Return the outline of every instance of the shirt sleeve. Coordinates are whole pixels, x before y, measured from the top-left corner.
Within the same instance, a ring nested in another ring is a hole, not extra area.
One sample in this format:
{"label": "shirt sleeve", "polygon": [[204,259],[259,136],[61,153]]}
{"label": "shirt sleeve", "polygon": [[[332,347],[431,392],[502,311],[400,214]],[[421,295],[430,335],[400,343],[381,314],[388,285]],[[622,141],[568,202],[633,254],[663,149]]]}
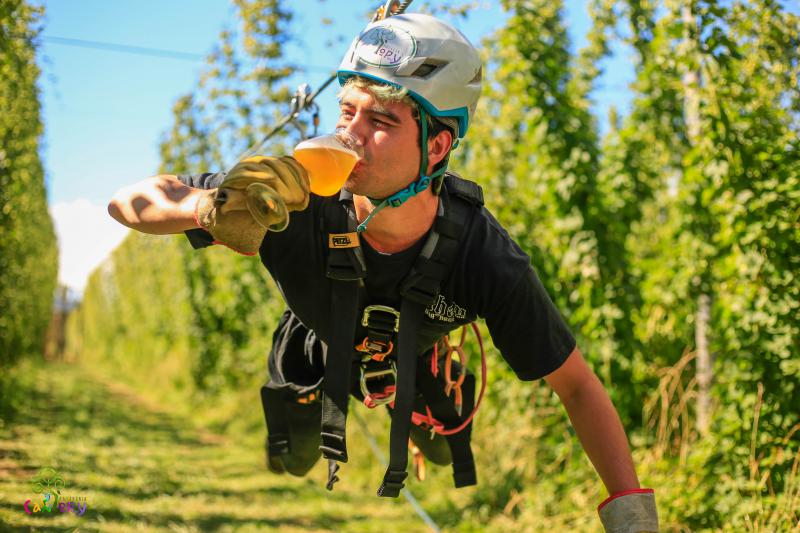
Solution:
{"label": "shirt sleeve", "polygon": [[479,316],[485,319],[494,343],[519,379],[527,381],[541,378],[559,368],[575,348],[575,341],[569,328],[550,298],[531,264],[530,258],[510,236],[502,226],[485,208],[477,218],[471,232],[469,271],[471,292],[477,300],[476,308]]}
{"label": "shirt sleeve", "polygon": [[180,175],[176,176],[179,181],[190,187],[202,189],[210,189],[217,188],[226,176],[226,172],[220,172],[216,173],[205,173],[194,175]]}
{"label": "shirt sleeve", "polygon": [[[176,176],[179,181],[188,186],[201,189],[210,189],[217,188],[227,174],[223,172],[217,173],[204,173],[196,175],[180,175]],[[214,238],[205,230],[201,228],[193,228],[195,229],[185,230],[184,233],[189,241],[190,245],[195,249],[205,248],[214,244]]]}
{"label": "shirt sleeve", "polygon": [[514,371],[521,380],[534,380],[543,377],[559,368],[575,348],[576,342],[569,328],[550,298],[532,267],[529,266],[512,289],[492,312],[488,313],[485,318],[494,343]]}

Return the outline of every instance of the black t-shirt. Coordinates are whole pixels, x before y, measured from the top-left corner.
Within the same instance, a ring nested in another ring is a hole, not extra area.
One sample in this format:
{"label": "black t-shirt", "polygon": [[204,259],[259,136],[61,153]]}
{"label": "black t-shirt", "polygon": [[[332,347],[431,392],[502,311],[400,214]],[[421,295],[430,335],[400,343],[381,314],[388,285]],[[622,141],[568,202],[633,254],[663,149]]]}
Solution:
{"label": "black t-shirt", "polygon": [[[485,207],[480,207],[473,217],[449,277],[443,282],[439,295],[427,309],[419,337],[419,351],[424,352],[442,335],[479,317],[484,318],[495,345],[521,380],[539,379],[557,369],[574,349],[576,343],[563,319],[547,294],[525,254]],[[320,232],[324,206],[330,202],[339,202],[339,197],[320,197],[312,194],[308,208],[291,214],[288,228],[282,232],[268,232],[260,248],[260,259],[275,280],[289,307],[307,327],[313,330],[322,341],[328,342],[333,326],[331,300],[331,280],[326,277],[327,237]],[[399,286],[425,243],[424,238],[408,249],[390,256],[375,251],[361,238],[361,243],[367,266],[365,305],[382,304],[400,309]],[[177,177],[187,186],[206,189],[217,187],[222,178],[222,173]],[[185,232],[194,248],[210,246],[213,240],[202,228]],[[358,327],[357,340],[363,339],[363,330]]]}

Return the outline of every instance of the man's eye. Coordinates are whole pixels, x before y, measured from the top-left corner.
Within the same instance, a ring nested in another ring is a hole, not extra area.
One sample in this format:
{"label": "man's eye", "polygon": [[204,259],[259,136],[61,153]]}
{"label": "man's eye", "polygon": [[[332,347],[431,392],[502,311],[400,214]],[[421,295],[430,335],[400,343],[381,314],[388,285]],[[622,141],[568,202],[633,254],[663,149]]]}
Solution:
{"label": "man's eye", "polygon": [[382,127],[388,127],[391,125],[388,123],[377,119],[373,119],[373,123],[377,126]]}

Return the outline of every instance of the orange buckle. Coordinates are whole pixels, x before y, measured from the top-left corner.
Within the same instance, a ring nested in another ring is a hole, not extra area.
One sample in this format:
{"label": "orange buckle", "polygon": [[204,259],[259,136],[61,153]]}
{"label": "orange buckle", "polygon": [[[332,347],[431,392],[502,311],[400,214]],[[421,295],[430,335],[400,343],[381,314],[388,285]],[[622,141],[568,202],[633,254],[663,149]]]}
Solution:
{"label": "orange buckle", "polygon": [[319,395],[318,391],[314,391],[303,397],[299,397],[297,400],[297,403],[304,404],[309,404],[317,400],[319,396]]}
{"label": "orange buckle", "polygon": [[390,340],[388,343],[382,341],[370,340],[369,337],[365,337],[361,344],[357,345],[355,349],[366,354],[362,359],[363,362],[374,360],[380,362],[384,360],[386,356],[392,352],[394,345]]}

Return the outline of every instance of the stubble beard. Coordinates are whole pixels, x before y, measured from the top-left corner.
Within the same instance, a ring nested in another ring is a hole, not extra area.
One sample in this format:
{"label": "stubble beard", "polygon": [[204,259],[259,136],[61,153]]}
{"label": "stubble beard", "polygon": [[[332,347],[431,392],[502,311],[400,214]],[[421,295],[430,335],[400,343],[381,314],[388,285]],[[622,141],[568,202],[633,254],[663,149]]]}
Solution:
{"label": "stubble beard", "polygon": [[376,177],[371,175],[365,175],[356,171],[353,171],[344,183],[343,188],[352,194],[362,196],[374,197],[374,190],[372,190],[375,184],[378,181]]}

